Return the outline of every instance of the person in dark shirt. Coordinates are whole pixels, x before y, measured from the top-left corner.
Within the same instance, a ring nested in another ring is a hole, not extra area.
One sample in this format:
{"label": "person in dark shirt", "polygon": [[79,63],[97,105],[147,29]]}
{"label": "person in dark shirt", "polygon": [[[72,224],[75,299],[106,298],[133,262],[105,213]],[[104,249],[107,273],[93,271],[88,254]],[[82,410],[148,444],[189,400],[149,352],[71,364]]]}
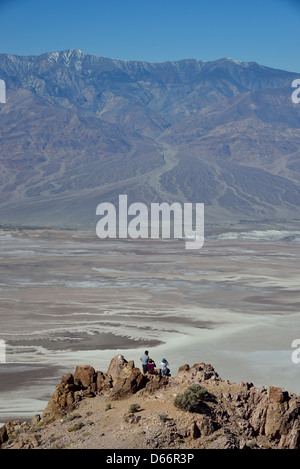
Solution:
{"label": "person in dark shirt", "polygon": [[147,364],[148,369],[148,373],[151,374],[155,373],[154,372],[154,369],[156,366],[155,362],[150,358],[149,357],[148,366]]}

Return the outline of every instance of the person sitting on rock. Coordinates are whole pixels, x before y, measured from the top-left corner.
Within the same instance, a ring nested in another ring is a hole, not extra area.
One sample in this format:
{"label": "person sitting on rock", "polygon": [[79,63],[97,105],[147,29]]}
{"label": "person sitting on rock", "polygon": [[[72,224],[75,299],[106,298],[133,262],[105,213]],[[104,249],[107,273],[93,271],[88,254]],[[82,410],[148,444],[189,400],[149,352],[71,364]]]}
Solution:
{"label": "person sitting on rock", "polygon": [[156,367],[155,361],[150,358],[149,357],[148,366],[147,364],[148,369],[148,373],[151,374],[155,373],[154,372],[154,368]]}
{"label": "person sitting on rock", "polygon": [[162,375],[166,375],[166,376],[170,375],[170,371],[168,367],[169,365],[166,359],[164,358],[163,358],[160,365],[161,367],[161,373]]}

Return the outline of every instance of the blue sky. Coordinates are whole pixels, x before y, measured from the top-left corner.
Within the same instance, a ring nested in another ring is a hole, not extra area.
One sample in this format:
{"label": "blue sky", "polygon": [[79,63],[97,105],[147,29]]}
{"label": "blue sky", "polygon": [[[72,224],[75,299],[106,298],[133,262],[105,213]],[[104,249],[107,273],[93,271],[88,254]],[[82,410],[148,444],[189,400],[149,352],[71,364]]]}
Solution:
{"label": "blue sky", "polygon": [[100,56],[129,60],[141,60],[157,62],[187,58],[195,58],[201,60],[214,60],[224,57],[230,57],[237,60],[254,61],[271,67],[284,69],[300,73],[300,0],[254,0],[250,1],[236,0],[187,0],[183,1],[173,0],[83,0],[54,0],[50,2],[38,0],[0,0],[0,52],[22,55],[37,55],[45,52],[69,49],[80,49],[86,52]]}

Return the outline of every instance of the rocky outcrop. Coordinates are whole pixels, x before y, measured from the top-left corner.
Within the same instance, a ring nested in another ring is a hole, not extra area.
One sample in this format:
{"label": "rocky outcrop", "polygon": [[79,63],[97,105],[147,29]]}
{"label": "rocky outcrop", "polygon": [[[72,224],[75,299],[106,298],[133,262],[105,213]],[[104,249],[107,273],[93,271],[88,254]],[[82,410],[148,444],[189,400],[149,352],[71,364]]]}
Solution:
{"label": "rocky outcrop", "polygon": [[[80,365],[76,367],[74,374],[68,373],[57,386],[42,416],[35,416],[30,424],[16,421],[8,423],[0,429],[0,446],[5,447],[8,441],[13,441],[20,432],[25,432],[25,436],[16,440],[13,447],[25,449],[38,447],[42,439],[36,431],[44,424],[51,425],[51,422],[65,421],[70,413],[80,407],[82,400],[99,396],[101,404],[110,402],[109,409],[120,406],[128,409],[127,401],[133,403],[132,397],[152,409],[147,420],[139,410],[137,414],[126,413],[122,423],[129,426],[122,428],[122,435],[128,434],[129,442],[131,429],[142,424],[146,444],[151,448],[159,448],[174,447],[187,441],[190,448],[246,449],[257,448],[300,449],[300,396],[290,393],[279,387],[259,388],[248,382],[234,383],[222,379],[210,364],[198,363],[192,366],[182,365],[174,377],[165,377],[159,373],[152,375],[145,375],[135,366],[133,361],[127,362],[122,355],[117,355],[111,361],[107,372],[97,371],[90,365]],[[190,412],[176,409],[173,400],[188,387],[199,388],[199,384],[205,391],[205,398],[198,410]],[[159,421],[155,420],[158,411],[160,416]],[[121,415],[116,415],[118,422]]]}
{"label": "rocky outcrop", "polygon": [[63,376],[60,384],[56,386],[57,387],[43,413],[43,418],[46,420],[57,420],[67,413],[72,411],[81,400],[87,397],[91,397],[102,392],[110,389],[112,384],[111,377],[104,373],[95,371],[93,367],[89,365],[81,365],[76,367],[74,374],[69,373],[65,376]]}
{"label": "rocky outcrop", "polygon": [[67,412],[71,412],[74,408],[75,404],[81,400],[82,394],[82,389],[74,383],[74,377],[71,373],[62,378],[61,383],[57,385],[54,392],[43,413],[43,418],[48,421],[59,419]]}
{"label": "rocky outcrop", "polygon": [[176,376],[175,379],[177,383],[181,383],[185,382],[186,384],[190,384],[196,381],[214,380],[217,381],[221,379],[218,374],[210,364],[202,363],[204,362],[195,364],[191,367],[187,364],[180,367]]}
{"label": "rocky outcrop", "polygon": [[[271,387],[267,390],[264,388],[256,388],[250,383],[241,383],[238,385],[231,385],[233,390],[224,394],[217,402],[219,408],[216,414],[216,419],[220,425],[231,427],[236,435],[254,439],[260,437],[264,437],[271,443],[282,449],[295,449],[300,447],[300,396],[296,396],[276,387]],[[224,412],[220,414],[220,406]]]}
{"label": "rocky outcrop", "polygon": [[153,392],[168,383],[168,379],[158,375],[148,376],[143,374],[139,368],[136,368],[133,361],[127,362],[123,355],[117,355],[111,361],[106,373],[101,371],[97,371],[90,365],[80,365],[76,367],[74,375],[70,373],[63,377],[60,384],[56,386],[56,389],[43,413],[43,418],[49,421],[60,419],[64,415],[72,411],[83,398],[95,396],[102,393],[108,393],[110,400],[123,399],[145,388],[147,393]]}

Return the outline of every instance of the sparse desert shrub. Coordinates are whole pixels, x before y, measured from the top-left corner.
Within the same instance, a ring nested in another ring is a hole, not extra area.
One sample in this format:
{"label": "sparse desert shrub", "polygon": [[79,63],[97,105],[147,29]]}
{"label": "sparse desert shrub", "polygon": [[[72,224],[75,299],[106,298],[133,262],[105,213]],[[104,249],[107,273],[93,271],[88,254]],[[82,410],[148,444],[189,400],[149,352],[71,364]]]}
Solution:
{"label": "sparse desert shrub", "polygon": [[71,427],[69,427],[66,429],[70,432],[76,431],[81,429],[84,425],[84,423],[83,422],[79,422],[75,424]]}
{"label": "sparse desert shrub", "polygon": [[51,434],[49,439],[49,443],[53,443],[61,438],[61,435]]}
{"label": "sparse desert shrub", "polygon": [[105,411],[107,411],[111,409],[112,407],[113,406],[109,403],[107,403],[105,407]]}
{"label": "sparse desert shrub", "polygon": [[64,449],[64,448],[61,444],[57,443],[54,447],[54,449],[59,450]]}
{"label": "sparse desert shrub", "polygon": [[264,442],[262,446],[263,448],[264,449],[272,449],[272,447],[269,443],[265,442],[265,444]]}
{"label": "sparse desert shrub", "polygon": [[39,431],[41,427],[45,424],[45,421],[44,420],[40,420],[39,422],[34,425],[30,428],[30,433],[33,433]]}
{"label": "sparse desert shrub", "polygon": [[129,412],[132,413],[138,412],[140,408],[140,405],[135,403],[133,404],[131,404],[129,408]]}
{"label": "sparse desert shrub", "polygon": [[74,414],[69,414],[66,419],[67,421],[71,421],[73,420],[82,417],[77,413],[72,413]]}
{"label": "sparse desert shrub", "polygon": [[174,402],[175,407],[185,411],[192,412],[201,412],[203,406],[203,402],[208,399],[208,391],[203,387],[198,384],[193,384],[185,390],[183,394],[180,394],[175,397]]}
{"label": "sparse desert shrub", "polygon": [[246,446],[251,449],[253,449],[257,447],[257,443],[256,439],[252,439],[252,440],[246,442]]}
{"label": "sparse desert shrub", "polygon": [[165,422],[169,419],[167,414],[163,413],[164,414],[159,414],[159,419],[163,422]]}

